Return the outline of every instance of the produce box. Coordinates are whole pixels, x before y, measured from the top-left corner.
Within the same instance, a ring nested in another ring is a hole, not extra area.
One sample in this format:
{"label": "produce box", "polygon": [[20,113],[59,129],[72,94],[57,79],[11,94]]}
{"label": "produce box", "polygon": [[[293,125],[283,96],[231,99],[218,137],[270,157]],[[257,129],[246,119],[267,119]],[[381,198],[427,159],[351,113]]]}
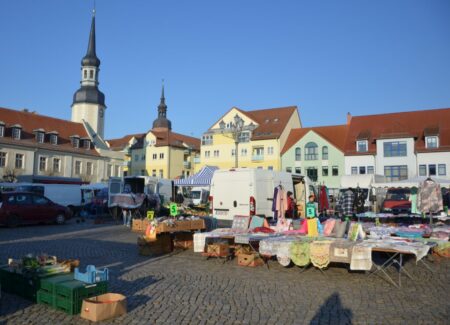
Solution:
{"label": "produce box", "polygon": [[205,229],[205,223],[203,219],[198,219],[200,220],[191,220],[191,229],[194,230],[198,230]]}
{"label": "produce box", "polygon": [[218,243],[214,244],[209,244],[207,247],[207,253],[205,253],[209,256],[218,257],[225,257],[229,255],[229,252],[230,248],[228,244]]}
{"label": "produce box", "polygon": [[239,255],[238,256],[238,265],[241,266],[247,266],[254,267],[263,265],[264,263],[263,259],[261,258],[256,254],[241,254]]}
{"label": "produce box", "polygon": [[127,302],[126,297],[120,294],[112,293],[109,293],[83,300],[81,314],[81,318],[83,318],[94,322],[106,320],[113,318],[118,317],[127,313]]}
{"label": "produce box", "polygon": [[132,231],[135,232],[141,232],[146,231],[143,228],[143,223],[141,219],[132,219]]}
{"label": "produce box", "polygon": [[235,248],[235,256],[238,256],[242,254],[248,254],[246,255],[252,254],[252,248],[247,245],[237,245]]}

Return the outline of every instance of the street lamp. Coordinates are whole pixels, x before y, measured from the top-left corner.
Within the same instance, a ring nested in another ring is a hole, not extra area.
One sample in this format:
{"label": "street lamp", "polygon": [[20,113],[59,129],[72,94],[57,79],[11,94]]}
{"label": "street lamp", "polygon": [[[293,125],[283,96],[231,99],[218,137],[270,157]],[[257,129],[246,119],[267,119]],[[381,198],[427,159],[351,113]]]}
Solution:
{"label": "street lamp", "polygon": [[[234,122],[230,122],[229,128],[226,131],[231,134],[231,138],[234,140],[235,146],[235,166],[233,167],[237,168],[238,166],[238,147],[243,129],[244,129],[244,120],[237,114],[233,117]],[[219,126],[222,133],[224,133],[226,124],[223,120],[219,123]]]}

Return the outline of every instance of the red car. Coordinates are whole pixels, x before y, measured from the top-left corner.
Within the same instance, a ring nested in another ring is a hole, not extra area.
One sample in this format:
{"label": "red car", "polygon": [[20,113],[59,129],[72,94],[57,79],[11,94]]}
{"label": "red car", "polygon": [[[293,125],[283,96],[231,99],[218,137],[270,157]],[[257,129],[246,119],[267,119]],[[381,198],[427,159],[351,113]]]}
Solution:
{"label": "red car", "polygon": [[409,197],[411,193],[410,189],[406,188],[389,188],[386,194],[386,197],[383,203],[382,212],[397,214],[407,214],[411,212],[411,202],[409,201]]}
{"label": "red car", "polygon": [[5,192],[0,195],[0,224],[1,224],[13,227],[22,224],[52,223],[63,224],[70,215],[68,209],[51,201],[47,198],[39,194],[24,192]]}

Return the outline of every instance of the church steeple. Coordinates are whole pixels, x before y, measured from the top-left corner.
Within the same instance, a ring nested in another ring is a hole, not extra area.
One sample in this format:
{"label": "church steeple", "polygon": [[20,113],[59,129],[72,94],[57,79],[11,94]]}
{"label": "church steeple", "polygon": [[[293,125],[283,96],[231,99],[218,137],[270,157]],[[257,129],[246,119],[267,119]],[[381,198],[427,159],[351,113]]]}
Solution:
{"label": "church steeple", "polygon": [[88,45],[86,54],[81,61],[81,86],[75,93],[73,97],[72,110],[72,122],[88,123],[95,134],[103,138],[104,132],[105,96],[98,88],[99,81],[98,83],[100,61],[96,53],[96,38],[95,15],[95,8],[92,15]]}
{"label": "church steeple", "polygon": [[90,66],[99,67],[100,63],[100,61],[96,55],[96,47],[95,26],[95,8],[93,11],[91,24],[91,28],[89,38],[88,47],[87,52],[85,56],[82,60],[82,66]]}
{"label": "church steeple", "polygon": [[171,121],[167,119],[167,106],[165,102],[164,87],[164,82],[162,85],[162,89],[161,94],[160,103],[158,106],[158,117],[153,123],[153,129],[158,128],[171,130]]}

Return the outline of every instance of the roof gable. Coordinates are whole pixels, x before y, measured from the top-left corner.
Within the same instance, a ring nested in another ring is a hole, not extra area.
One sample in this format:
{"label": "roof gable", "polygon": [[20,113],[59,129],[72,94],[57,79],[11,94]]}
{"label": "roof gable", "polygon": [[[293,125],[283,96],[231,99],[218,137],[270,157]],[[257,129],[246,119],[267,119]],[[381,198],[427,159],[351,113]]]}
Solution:
{"label": "roof gable", "polygon": [[280,153],[283,154],[296,144],[305,136],[309,133],[312,132],[316,134],[322,138],[327,141],[339,150],[344,152],[347,130],[347,125],[338,125],[334,126],[322,126],[318,127],[302,128],[292,129],[289,135],[285,145]]}

